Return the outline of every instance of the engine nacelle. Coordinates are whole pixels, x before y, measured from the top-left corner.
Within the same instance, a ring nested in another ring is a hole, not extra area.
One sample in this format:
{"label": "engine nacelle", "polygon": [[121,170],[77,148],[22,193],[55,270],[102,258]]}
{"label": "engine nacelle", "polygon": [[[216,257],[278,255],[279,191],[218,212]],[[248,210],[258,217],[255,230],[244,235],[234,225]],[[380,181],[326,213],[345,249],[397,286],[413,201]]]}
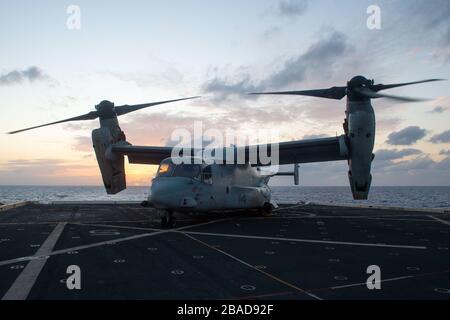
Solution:
{"label": "engine nacelle", "polygon": [[371,164],[374,157],[373,152],[375,137],[375,117],[374,112],[369,100],[361,101],[348,101],[346,114],[347,118],[344,124],[344,129],[347,135],[349,151],[349,158],[348,163],[349,167],[348,176],[354,200],[363,200],[367,199],[371,184],[372,177],[371,174]]}
{"label": "engine nacelle", "polygon": [[125,189],[126,189],[126,181],[124,163],[124,156],[111,156],[110,151],[111,145],[114,144],[116,139],[111,134],[110,128],[106,127],[102,127],[92,131],[92,137],[93,145],[105,188],[108,194],[115,194]]}

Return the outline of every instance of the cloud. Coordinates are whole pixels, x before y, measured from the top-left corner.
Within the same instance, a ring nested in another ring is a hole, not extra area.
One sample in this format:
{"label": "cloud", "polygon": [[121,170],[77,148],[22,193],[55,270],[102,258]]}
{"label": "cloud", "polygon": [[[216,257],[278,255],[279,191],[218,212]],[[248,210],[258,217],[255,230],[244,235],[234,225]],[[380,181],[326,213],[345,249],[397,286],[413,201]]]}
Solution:
{"label": "cloud", "polygon": [[273,26],[265,30],[263,34],[263,38],[266,40],[270,39],[281,32],[281,31],[280,27],[276,26]]}
{"label": "cloud", "polygon": [[204,91],[218,94],[222,100],[230,95],[241,94],[245,94],[251,92],[258,91],[258,87],[254,84],[252,82],[250,75],[246,74],[239,79],[231,79],[228,77],[216,77],[206,82],[203,86]]}
{"label": "cloud", "polygon": [[446,150],[442,149],[444,150],[441,150],[439,154],[441,155],[445,155],[450,156],[450,149]]}
{"label": "cloud", "polygon": [[90,136],[77,136],[79,137],[75,137],[75,141],[72,145],[72,149],[77,151],[88,152],[93,152],[93,144]]}
{"label": "cloud", "polygon": [[[450,2],[447,0],[440,0],[426,1],[416,0],[402,3],[400,4],[406,6],[403,11],[406,16],[402,19],[406,19],[415,26],[413,30],[426,41],[425,46],[430,43],[434,46],[434,50],[431,56],[444,64],[450,60]],[[415,16],[415,20],[411,20],[411,16]]]}
{"label": "cloud", "polygon": [[426,135],[427,131],[417,126],[409,126],[399,131],[390,133],[386,142],[387,143],[391,145],[411,145],[415,143]]}
{"label": "cloud", "polygon": [[429,113],[433,113],[440,114],[444,112],[448,109],[447,107],[437,106],[436,107],[429,111],[427,112]]}
{"label": "cloud", "polygon": [[450,141],[450,130],[448,130],[443,132],[439,134],[437,134],[435,135],[430,138],[430,142],[435,143],[449,143]]}
{"label": "cloud", "polygon": [[403,158],[407,156],[414,155],[422,154],[422,151],[421,151],[417,149],[410,148],[401,150],[395,149],[391,149],[393,150],[385,149],[379,149],[375,154],[375,158],[379,161],[389,161]]}
{"label": "cloud", "polygon": [[305,135],[304,134],[303,139],[307,140],[310,139],[316,139],[323,138],[327,137],[327,135],[321,134],[307,134],[309,135]]}
{"label": "cloud", "polygon": [[323,78],[327,75],[339,59],[352,48],[347,41],[347,37],[341,32],[333,30],[325,35],[315,43],[314,43],[303,53],[286,61],[281,69],[270,76],[263,82],[263,87],[280,88],[299,83],[303,81],[312,73],[319,73]]}
{"label": "cloud", "polygon": [[219,95],[219,99],[224,99],[231,95],[242,94],[254,91],[260,91],[268,88],[273,89],[278,89],[300,83],[309,77],[314,77],[319,74],[321,78],[328,77],[333,72],[335,64],[339,59],[344,57],[353,47],[348,43],[347,38],[342,32],[332,30],[323,34],[321,38],[311,45],[302,53],[285,61],[282,67],[278,70],[272,72],[266,78],[259,81],[252,78],[248,72],[243,72],[233,77],[218,75],[205,82],[202,87],[205,92],[214,93]]}
{"label": "cloud", "polygon": [[49,77],[39,68],[35,66],[32,66],[24,70],[14,70],[4,74],[0,75],[0,85],[10,85],[14,84],[21,83],[26,80],[33,82],[39,80],[43,80]]}
{"label": "cloud", "polygon": [[100,177],[98,173],[98,169],[93,158],[90,162],[92,165],[85,164],[86,162],[69,161],[61,159],[49,159],[41,158],[37,159],[19,160],[21,159],[11,160],[0,163],[0,180],[2,184],[10,185],[27,184],[51,185],[56,184],[60,185],[62,184],[66,185],[76,183],[81,185],[88,184],[95,184],[100,185]]}
{"label": "cloud", "polygon": [[285,16],[291,18],[295,18],[303,14],[307,11],[308,5],[308,1],[306,0],[281,0],[278,7],[279,13],[280,15]]}

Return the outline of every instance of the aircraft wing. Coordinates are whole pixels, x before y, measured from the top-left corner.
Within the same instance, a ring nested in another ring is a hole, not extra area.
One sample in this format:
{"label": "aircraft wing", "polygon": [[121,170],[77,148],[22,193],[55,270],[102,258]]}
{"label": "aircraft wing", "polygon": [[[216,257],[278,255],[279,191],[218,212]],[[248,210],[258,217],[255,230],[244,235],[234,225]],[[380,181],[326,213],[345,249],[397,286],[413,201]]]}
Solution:
{"label": "aircraft wing", "polygon": [[145,146],[123,145],[113,145],[111,150],[113,154],[118,155],[125,155],[128,157],[129,163],[140,164],[159,165],[161,161],[167,158],[171,157],[172,147]]}
{"label": "aircraft wing", "polygon": [[[286,142],[282,142],[278,144],[279,160],[280,165],[286,164],[305,163],[319,162],[343,160],[348,159],[348,150],[344,135],[337,137],[311,139]],[[246,153],[246,157],[255,158],[255,156],[250,155],[255,152],[256,147],[260,148],[262,145],[245,147]],[[264,166],[265,165],[270,165],[263,162],[263,159],[258,158],[258,165]],[[266,146],[268,150],[267,154],[271,154],[271,150],[270,145]]]}
{"label": "aircraft wing", "polygon": [[[278,143],[279,155],[279,165],[285,164],[305,163],[344,160],[348,159],[348,153],[347,146],[344,135],[338,137],[322,138],[284,142]],[[129,162],[136,164],[144,164],[159,165],[162,160],[171,157],[172,147],[139,146],[129,145],[113,145],[111,150],[114,155],[124,155],[128,156]],[[265,163],[264,159],[260,159],[258,151],[262,148],[267,148],[267,153],[264,149],[262,154],[271,154],[271,144],[267,145],[258,145],[241,147],[235,149],[234,159],[236,160],[240,153],[245,156],[245,161],[250,161],[254,165],[262,166],[267,165],[273,165],[270,163]],[[223,148],[228,152],[231,148]],[[194,155],[194,149],[190,152]],[[216,153],[215,158],[219,156]]]}
{"label": "aircraft wing", "polygon": [[304,140],[290,142],[280,143],[279,148],[280,160],[280,164],[304,163],[346,160],[349,158],[349,154],[345,136],[342,135],[337,137],[323,138]]}

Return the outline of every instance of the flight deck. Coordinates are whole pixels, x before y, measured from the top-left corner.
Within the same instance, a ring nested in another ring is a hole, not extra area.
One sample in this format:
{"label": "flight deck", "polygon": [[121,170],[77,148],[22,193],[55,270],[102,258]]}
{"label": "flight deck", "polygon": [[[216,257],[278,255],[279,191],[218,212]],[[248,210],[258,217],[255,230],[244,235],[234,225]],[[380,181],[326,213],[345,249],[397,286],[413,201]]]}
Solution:
{"label": "flight deck", "polygon": [[[450,213],[445,211],[388,209],[301,204],[284,205],[274,210],[271,216],[262,216],[255,212],[200,215],[177,214],[175,228],[161,230],[159,217],[154,208],[144,208],[135,203],[98,204],[90,203],[61,203],[49,204],[29,203],[0,211],[0,298],[5,299],[277,299],[333,300],[343,299],[450,299]],[[380,267],[381,275],[380,289],[369,290],[366,283],[369,276],[367,268],[374,265]],[[69,290],[67,286],[67,267],[79,266],[81,289]]]}

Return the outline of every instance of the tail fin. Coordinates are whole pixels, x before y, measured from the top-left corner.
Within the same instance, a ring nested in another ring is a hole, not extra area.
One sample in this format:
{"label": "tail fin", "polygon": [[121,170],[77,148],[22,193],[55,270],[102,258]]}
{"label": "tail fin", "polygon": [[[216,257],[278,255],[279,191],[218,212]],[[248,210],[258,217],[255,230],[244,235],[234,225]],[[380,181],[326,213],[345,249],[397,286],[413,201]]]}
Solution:
{"label": "tail fin", "polygon": [[299,164],[295,162],[294,167],[292,172],[278,172],[274,175],[277,176],[293,176],[294,178],[294,183],[295,185],[299,185]]}

